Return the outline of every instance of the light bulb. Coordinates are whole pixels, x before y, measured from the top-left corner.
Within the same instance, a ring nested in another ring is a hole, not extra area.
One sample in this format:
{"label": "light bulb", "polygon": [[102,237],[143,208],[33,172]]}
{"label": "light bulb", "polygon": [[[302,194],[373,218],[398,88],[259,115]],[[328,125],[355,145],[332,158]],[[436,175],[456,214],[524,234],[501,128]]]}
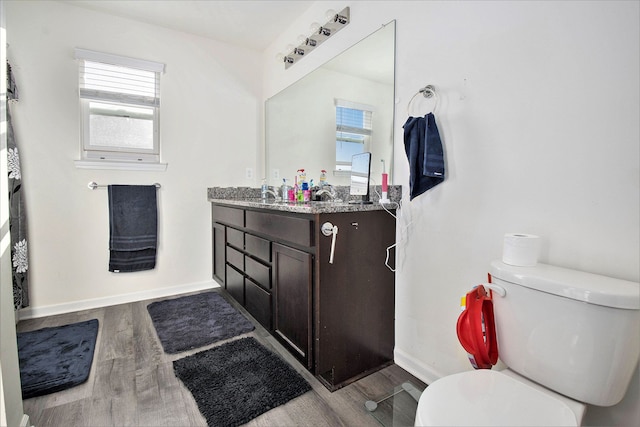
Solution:
{"label": "light bulb", "polygon": [[326,11],[325,16],[328,21],[336,21],[337,12],[335,10],[331,9],[330,9]]}
{"label": "light bulb", "polygon": [[304,35],[299,35],[297,39],[298,46],[306,43],[306,41],[307,37]]}
{"label": "light bulb", "polygon": [[283,62],[284,60],[284,54],[281,52],[279,52],[275,55],[275,59],[279,62]]}
{"label": "light bulb", "polygon": [[321,27],[321,24],[317,23],[318,22],[314,22],[310,25],[310,29],[312,33],[317,33]]}

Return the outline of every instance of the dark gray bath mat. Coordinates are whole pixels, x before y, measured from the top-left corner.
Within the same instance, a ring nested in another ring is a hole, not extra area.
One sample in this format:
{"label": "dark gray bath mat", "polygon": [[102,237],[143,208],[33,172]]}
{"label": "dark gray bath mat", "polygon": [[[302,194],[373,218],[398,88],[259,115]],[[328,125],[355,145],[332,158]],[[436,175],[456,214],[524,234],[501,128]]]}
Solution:
{"label": "dark gray bath mat", "polygon": [[254,330],[254,325],[226,301],[222,296],[215,292],[206,292],[152,303],[146,306],[150,315],[159,338],[166,353],[172,354],[204,346]]}
{"label": "dark gray bath mat", "polygon": [[275,354],[261,345],[252,337],[236,340],[172,362],[176,375],[192,393],[200,411],[205,418],[209,426],[235,426],[244,424],[256,417],[311,390],[309,383],[292,367]]}
{"label": "dark gray bath mat", "polygon": [[90,373],[95,347],[99,324],[97,318],[87,321],[56,327],[51,327],[17,334],[20,374],[23,399],[44,395],[64,390],[80,384],[86,381]]}

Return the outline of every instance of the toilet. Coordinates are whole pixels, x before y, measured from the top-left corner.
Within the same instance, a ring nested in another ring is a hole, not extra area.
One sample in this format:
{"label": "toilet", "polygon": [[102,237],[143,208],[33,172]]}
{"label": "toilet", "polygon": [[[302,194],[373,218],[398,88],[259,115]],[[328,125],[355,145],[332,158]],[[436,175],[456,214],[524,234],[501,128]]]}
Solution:
{"label": "toilet", "polygon": [[529,267],[518,267],[495,261],[490,264],[491,283],[483,286],[493,291],[493,306],[499,357],[507,368],[501,371],[484,369],[463,372],[440,378],[429,385],[420,397],[415,420],[415,426],[440,426],[444,425],[467,426],[580,426],[585,413],[586,405],[611,406],[621,401],[625,394],[638,361],[640,352],[640,285],[636,283],[542,264]]}

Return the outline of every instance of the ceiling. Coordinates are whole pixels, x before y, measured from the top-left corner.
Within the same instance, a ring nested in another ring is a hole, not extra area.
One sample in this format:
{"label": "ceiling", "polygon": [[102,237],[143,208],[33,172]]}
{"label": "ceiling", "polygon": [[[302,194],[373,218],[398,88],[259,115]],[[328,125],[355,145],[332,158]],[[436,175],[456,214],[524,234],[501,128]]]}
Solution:
{"label": "ceiling", "polygon": [[63,2],[89,9],[202,36],[254,50],[261,51],[271,44],[284,29],[312,5],[315,1],[301,0],[292,1],[258,0],[161,0],[67,0]]}

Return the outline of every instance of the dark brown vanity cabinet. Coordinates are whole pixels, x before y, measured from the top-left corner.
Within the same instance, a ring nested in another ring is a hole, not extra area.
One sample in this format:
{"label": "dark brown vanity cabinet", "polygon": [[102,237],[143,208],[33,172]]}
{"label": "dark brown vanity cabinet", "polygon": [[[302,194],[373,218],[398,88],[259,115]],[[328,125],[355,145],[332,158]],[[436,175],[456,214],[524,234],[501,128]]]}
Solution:
{"label": "dark brown vanity cabinet", "polygon": [[[384,211],[302,214],[213,204],[213,277],[296,357],[332,391],[385,366],[393,361],[394,329],[394,273],[384,263],[394,268],[395,219]],[[329,263],[332,237],[323,235],[320,227],[327,222],[338,227],[333,263]]]}

